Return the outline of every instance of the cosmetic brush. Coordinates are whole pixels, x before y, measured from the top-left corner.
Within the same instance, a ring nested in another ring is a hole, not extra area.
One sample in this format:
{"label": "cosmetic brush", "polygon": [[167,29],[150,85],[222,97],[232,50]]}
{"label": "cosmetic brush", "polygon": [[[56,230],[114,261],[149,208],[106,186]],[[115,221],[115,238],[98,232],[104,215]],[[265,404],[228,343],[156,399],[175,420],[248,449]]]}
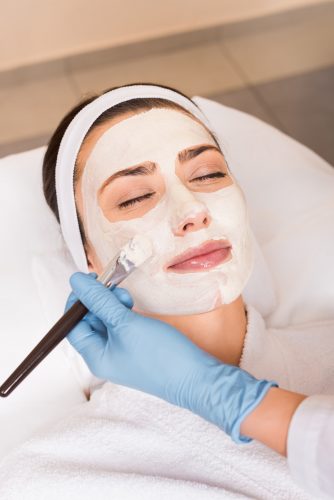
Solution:
{"label": "cosmetic brush", "polygon": [[[78,300],[68,310],[55,324],[15,370],[0,387],[0,396],[5,397],[9,395],[66,336],[87,313],[88,309]],[[125,245],[119,253],[106,267],[104,271],[96,280],[100,282],[107,287],[114,287],[120,283],[151,256],[152,252],[151,242],[144,236],[137,235]]]}

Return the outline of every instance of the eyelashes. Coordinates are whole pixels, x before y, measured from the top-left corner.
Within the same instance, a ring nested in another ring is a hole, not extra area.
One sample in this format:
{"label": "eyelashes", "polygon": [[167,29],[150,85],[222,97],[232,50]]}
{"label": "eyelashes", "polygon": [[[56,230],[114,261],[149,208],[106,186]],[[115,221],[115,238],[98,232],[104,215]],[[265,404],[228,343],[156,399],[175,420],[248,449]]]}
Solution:
{"label": "eyelashes", "polygon": [[[154,196],[155,192],[151,192],[138,197],[127,200],[117,205],[119,209],[122,209],[130,207],[147,199],[153,198],[151,197]],[[206,180],[218,178],[223,178],[227,176],[227,174],[223,172],[219,171],[201,176],[195,178],[190,180],[189,182],[203,182]]]}
{"label": "eyelashes", "polygon": [[207,179],[220,178],[224,178],[227,174],[223,172],[218,171],[216,172],[215,172],[191,179],[189,182],[203,181]]}
{"label": "eyelashes", "polygon": [[150,198],[156,193],[152,192],[151,192],[136,198],[128,200],[119,204],[118,205],[119,208],[126,208],[142,201]]}

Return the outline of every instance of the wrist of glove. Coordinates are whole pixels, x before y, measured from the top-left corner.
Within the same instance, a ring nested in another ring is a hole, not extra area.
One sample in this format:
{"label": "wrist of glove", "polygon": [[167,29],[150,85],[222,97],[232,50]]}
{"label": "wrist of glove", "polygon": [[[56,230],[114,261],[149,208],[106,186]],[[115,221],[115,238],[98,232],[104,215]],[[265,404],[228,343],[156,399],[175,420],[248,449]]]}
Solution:
{"label": "wrist of glove", "polygon": [[203,351],[180,332],[164,322],[143,316],[132,311],[133,300],[126,290],[119,288],[112,290],[106,288],[96,280],[94,274],[75,273],[70,280],[73,291],[67,302],[66,311],[78,298],[90,311],[67,337],[75,349],[80,353],[90,369],[97,377],[149,393],[176,405],[192,411],[223,429],[237,443],[250,442],[250,438],[240,435],[240,425],[243,420],[263,399],[270,387],[277,386],[276,382],[256,379],[248,373],[237,367],[225,364]]}
{"label": "wrist of glove", "polygon": [[252,442],[251,438],[240,434],[240,427],[242,422],[260,403],[271,387],[279,387],[275,381],[259,380],[240,368],[235,366],[223,363],[208,355],[207,356],[196,376],[192,376],[191,380],[186,385],[185,395],[175,403],[187,408],[221,428],[238,444]]}

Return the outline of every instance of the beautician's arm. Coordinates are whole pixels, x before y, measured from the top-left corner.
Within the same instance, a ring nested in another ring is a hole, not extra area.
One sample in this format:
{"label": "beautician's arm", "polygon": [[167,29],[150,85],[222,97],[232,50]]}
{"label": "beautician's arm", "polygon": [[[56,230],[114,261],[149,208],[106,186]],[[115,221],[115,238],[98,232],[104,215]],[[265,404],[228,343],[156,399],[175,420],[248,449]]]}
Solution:
{"label": "beautician's arm", "polygon": [[334,395],[316,394],[308,397],[278,388],[271,388],[258,406],[244,420],[241,424],[241,432],[252,438],[260,441],[274,450],[286,456],[290,472],[296,483],[316,498],[334,499]]}
{"label": "beautician's arm", "polygon": [[271,387],[261,402],[243,421],[240,428],[241,433],[251,438],[259,441],[281,454],[287,457],[287,441],[290,424],[292,417],[300,404],[307,396],[297,393],[292,392],[276,387]]}

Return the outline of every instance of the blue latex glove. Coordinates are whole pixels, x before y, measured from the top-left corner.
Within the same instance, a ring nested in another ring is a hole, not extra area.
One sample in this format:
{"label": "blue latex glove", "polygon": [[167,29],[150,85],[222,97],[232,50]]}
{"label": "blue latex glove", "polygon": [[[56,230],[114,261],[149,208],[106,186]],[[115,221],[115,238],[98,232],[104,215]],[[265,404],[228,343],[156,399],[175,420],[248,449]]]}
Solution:
{"label": "blue latex glove", "polygon": [[253,441],[248,437],[240,435],[240,425],[243,420],[263,399],[270,387],[279,385],[272,381],[258,380],[242,369],[221,362],[198,347],[183,334],[171,326],[164,322],[146,317],[132,311],[133,301],[127,291],[121,288],[110,290],[95,280],[95,274],[76,273],[71,276],[70,283],[75,294],[71,294],[67,302],[66,310],[78,299],[90,310],[84,318],[70,333],[67,338],[73,346],[82,356],[93,374],[100,378],[104,379],[155,395],[175,405],[188,409],[220,427],[237,443]]}

